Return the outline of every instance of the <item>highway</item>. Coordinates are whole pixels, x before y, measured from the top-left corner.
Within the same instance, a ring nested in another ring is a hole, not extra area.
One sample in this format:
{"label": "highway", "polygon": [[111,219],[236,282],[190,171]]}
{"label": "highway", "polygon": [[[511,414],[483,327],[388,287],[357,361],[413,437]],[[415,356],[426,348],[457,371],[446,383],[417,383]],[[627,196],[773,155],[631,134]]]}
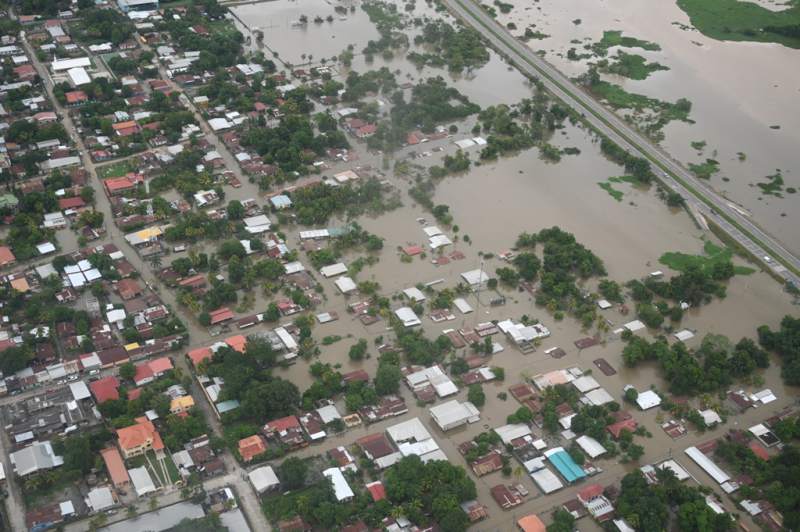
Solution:
{"label": "highway", "polygon": [[514,66],[526,75],[539,79],[551,93],[581,115],[597,131],[611,140],[630,153],[649,160],[654,172],[665,185],[682,195],[691,213],[700,213],[709,222],[718,226],[777,276],[800,288],[800,259],[745,215],[731,207],[731,202],[711,189],[663,150],[610,110],[605,107],[536,53],[525,44],[516,39],[490,16],[480,5],[471,0],[443,0],[445,4],[463,23],[479,32],[493,48],[513,62]]}

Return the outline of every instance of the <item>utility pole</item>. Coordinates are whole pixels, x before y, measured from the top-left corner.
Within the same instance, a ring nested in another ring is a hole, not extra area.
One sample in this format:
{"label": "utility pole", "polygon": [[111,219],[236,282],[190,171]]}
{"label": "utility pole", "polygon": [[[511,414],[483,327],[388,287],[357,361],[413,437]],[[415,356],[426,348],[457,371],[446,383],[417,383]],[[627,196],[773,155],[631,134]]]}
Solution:
{"label": "utility pole", "polygon": [[480,310],[480,291],[482,284],[482,278],[484,274],[484,261],[485,260],[481,259],[480,264],[480,270],[479,277],[476,290],[476,304],[475,323],[476,327],[479,318]]}

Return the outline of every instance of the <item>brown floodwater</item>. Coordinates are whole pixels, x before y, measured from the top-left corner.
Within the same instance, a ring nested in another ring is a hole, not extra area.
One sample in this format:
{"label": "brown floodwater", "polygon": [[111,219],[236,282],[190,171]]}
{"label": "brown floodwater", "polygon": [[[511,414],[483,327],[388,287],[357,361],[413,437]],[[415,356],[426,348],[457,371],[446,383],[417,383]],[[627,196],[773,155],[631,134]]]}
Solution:
{"label": "brown floodwater", "polygon": [[[519,2],[511,13],[497,17],[503,24],[512,21],[519,27],[514,34],[522,34],[526,26],[533,24],[550,38],[529,41],[530,48],[546,51],[547,60],[572,77],[586,72],[588,62],[596,60],[571,61],[566,58],[567,49],[574,47],[583,54],[582,45],[570,41],[599,42],[604,30],[622,30],[624,34],[660,44],[662,51],[648,52],[637,48],[625,50],[666,66],[671,70],[656,72],[643,82],[609,76],[628,91],[670,101],[684,96],[693,103],[691,117],[696,124],[673,122],[664,129],[666,137],[662,144],[673,156],[684,162],[700,162],[710,157],[720,162],[720,172],[710,180],[714,187],[752,212],[756,221],[796,252],[800,250],[800,233],[796,229],[800,195],[784,193],[784,199],[766,196],[754,185],[781,168],[786,187],[799,187],[800,166],[795,151],[800,138],[800,113],[796,112],[800,78],[800,51],[775,44],[715,41],[687,27],[689,18],[673,1],[645,0],[619,0],[595,3],[578,0],[542,0],[534,4]],[[690,147],[691,141],[707,141],[707,148],[700,155]],[[740,162],[738,152],[746,153],[746,161]],[[616,48],[610,48],[609,57],[616,54]]]}

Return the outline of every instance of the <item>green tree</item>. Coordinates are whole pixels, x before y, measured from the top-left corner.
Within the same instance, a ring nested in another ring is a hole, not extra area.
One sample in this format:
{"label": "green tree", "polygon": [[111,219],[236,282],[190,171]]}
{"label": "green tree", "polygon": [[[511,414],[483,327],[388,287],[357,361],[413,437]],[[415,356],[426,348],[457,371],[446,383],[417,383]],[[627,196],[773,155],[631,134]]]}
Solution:
{"label": "green tree", "polygon": [[136,374],[136,369],[135,365],[131,362],[126,362],[119,367],[119,375],[121,379],[128,380],[132,380]]}
{"label": "green tree", "polygon": [[375,390],[378,395],[385,395],[396,394],[399,390],[400,383],[402,379],[402,373],[398,365],[394,364],[383,363],[378,366],[375,378]]}
{"label": "green tree", "polygon": [[308,469],[307,463],[302,459],[295,457],[289,457],[279,466],[278,471],[281,482],[285,489],[290,490],[298,489],[304,486]]}
{"label": "green tree", "polygon": [[468,391],[468,401],[477,407],[482,407],[485,403],[486,398],[482,386],[479,384],[474,384],[469,386]]}

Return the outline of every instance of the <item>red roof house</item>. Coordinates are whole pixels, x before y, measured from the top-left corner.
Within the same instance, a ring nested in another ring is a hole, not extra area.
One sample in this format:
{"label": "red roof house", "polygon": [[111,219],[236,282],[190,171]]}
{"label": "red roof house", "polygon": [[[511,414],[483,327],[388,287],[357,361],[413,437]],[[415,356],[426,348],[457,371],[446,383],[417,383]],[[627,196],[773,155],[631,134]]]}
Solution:
{"label": "red roof house", "polygon": [[89,387],[97,403],[100,404],[106,401],[119,399],[119,394],[118,389],[120,384],[118,380],[115,376],[108,376],[90,383]]}

